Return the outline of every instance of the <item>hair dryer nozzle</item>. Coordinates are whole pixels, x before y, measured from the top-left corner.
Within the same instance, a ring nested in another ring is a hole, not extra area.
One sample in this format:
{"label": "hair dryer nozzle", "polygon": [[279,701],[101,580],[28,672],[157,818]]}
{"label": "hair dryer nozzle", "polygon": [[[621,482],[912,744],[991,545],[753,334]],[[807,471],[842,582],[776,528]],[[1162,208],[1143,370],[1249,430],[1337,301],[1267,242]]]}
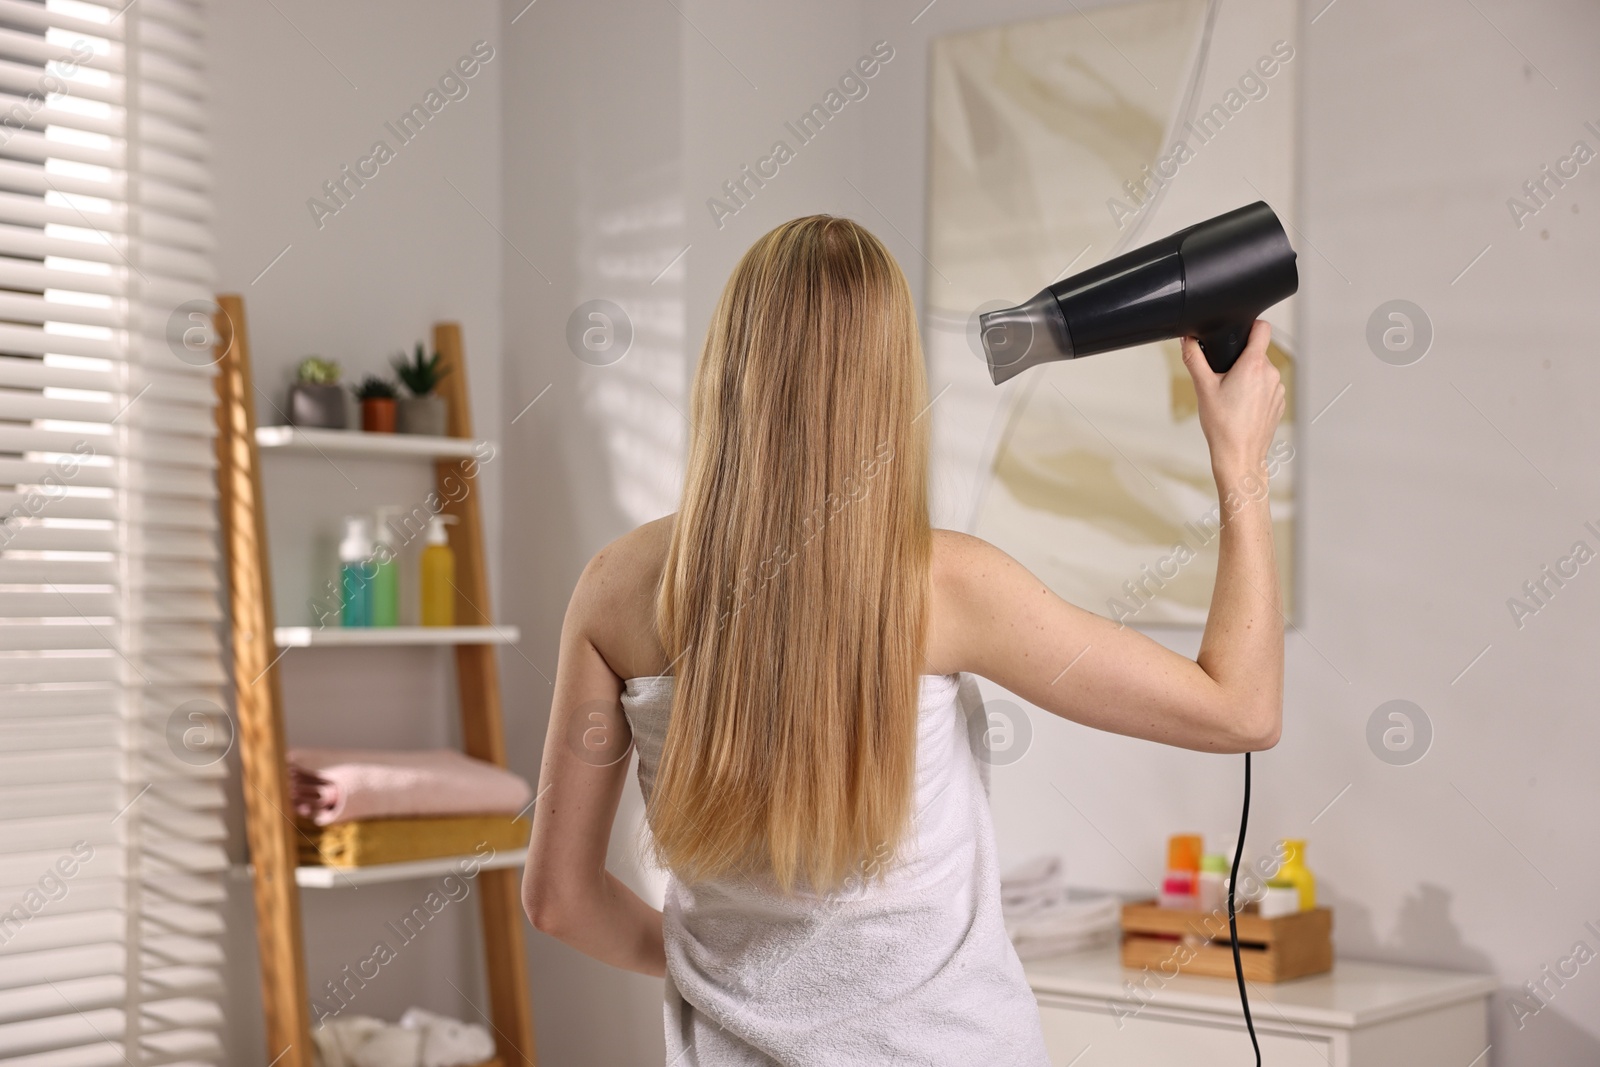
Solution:
{"label": "hair dryer nozzle", "polygon": [[1068,327],[1058,301],[1050,289],[1046,289],[1021,305],[982,314],[979,318],[981,338],[993,383],[999,385],[1029,367],[1042,363],[1073,358],[1074,352]]}

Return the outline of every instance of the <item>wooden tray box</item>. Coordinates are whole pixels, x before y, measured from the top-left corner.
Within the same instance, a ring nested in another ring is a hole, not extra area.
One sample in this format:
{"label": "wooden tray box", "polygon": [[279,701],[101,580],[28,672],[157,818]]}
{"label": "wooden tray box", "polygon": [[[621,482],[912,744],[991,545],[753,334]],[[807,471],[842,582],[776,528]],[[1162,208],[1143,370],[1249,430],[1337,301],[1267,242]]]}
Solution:
{"label": "wooden tray box", "polygon": [[[1157,971],[1169,977],[1178,973],[1232,978],[1235,974],[1226,910],[1215,913],[1162,908],[1154,900],[1124,904],[1121,916],[1122,937],[1121,960],[1124,967]],[[1269,919],[1261,918],[1252,902],[1237,912],[1240,963],[1245,978],[1252,982],[1275,982],[1327,972],[1333,965],[1331,909],[1323,907]]]}

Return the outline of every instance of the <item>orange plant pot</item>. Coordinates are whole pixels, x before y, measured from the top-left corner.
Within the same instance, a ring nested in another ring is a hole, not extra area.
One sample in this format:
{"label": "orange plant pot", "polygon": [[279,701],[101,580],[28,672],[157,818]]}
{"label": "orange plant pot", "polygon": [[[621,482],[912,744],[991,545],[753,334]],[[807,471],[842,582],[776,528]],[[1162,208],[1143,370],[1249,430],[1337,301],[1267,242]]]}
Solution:
{"label": "orange plant pot", "polygon": [[396,403],[394,398],[365,398],[361,401],[362,421],[362,429],[367,432],[394,433],[396,426]]}

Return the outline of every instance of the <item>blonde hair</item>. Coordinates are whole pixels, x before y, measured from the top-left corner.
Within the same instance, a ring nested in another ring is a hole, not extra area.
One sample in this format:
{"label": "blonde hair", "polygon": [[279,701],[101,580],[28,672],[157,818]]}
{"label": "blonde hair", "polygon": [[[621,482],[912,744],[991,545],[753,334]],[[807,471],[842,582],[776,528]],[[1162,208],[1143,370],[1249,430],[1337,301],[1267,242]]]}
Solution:
{"label": "blonde hair", "polygon": [[675,679],[670,718],[648,813],[657,859],[688,883],[756,869],[769,873],[786,894],[802,882],[813,892],[829,892],[887,869],[910,822],[931,537],[927,501],[927,387],[911,292],[899,265],[873,235],[852,220],[818,215],[785,222],[756,241],[734,269],[714,312],[694,383],[686,479],[657,598],[656,624]]}

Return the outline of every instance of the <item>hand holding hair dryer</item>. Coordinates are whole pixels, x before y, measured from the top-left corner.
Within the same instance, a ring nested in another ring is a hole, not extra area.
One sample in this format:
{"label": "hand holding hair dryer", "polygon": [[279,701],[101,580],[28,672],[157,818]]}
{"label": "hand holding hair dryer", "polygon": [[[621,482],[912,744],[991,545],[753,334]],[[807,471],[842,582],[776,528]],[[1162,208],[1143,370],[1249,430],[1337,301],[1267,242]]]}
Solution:
{"label": "hand holding hair dryer", "polygon": [[1226,373],[1244,349],[1253,322],[1264,310],[1298,291],[1296,256],[1274,211],[1260,201],[1188,227],[1049,286],[1024,304],[980,315],[981,335],[993,382],[998,385],[1032,366],[1183,336],[1196,336],[1214,372]]}

